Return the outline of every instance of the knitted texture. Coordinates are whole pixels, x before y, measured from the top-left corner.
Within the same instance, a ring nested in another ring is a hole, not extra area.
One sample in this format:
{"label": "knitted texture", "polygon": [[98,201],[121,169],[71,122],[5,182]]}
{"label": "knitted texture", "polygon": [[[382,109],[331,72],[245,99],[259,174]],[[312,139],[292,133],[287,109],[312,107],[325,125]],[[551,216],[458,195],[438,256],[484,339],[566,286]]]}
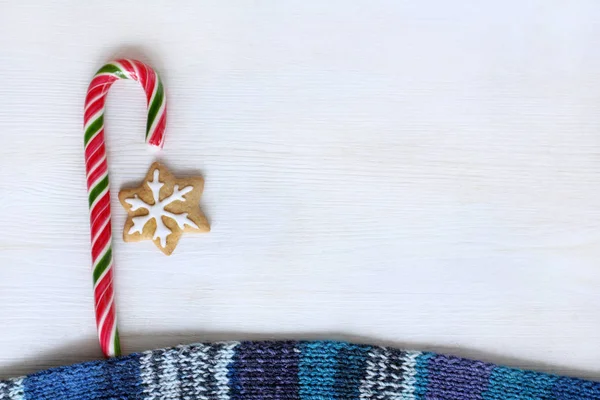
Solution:
{"label": "knitted texture", "polygon": [[504,367],[482,362],[432,353],[401,350],[336,342],[231,342],[211,344],[196,344],[130,355],[125,357],[85,363],[43,371],[21,378],[0,382],[0,400],[104,400],[113,399],[176,400],[237,400],[280,399],[284,400],[367,399],[389,400],[414,399],[437,400],[454,399],[573,400],[600,399],[600,383]]}

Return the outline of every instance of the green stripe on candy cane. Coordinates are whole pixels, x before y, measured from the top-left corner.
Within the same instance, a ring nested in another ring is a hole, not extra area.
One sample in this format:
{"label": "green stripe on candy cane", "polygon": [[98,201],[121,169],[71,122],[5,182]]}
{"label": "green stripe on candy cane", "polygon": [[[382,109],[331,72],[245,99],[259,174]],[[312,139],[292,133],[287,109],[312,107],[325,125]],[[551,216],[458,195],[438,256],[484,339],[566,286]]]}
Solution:
{"label": "green stripe on candy cane", "polygon": [[130,79],[130,77],[121,69],[116,65],[111,63],[105,65],[97,71],[96,75],[103,74],[113,74],[120,78],[121,79]]}
{"label": "green stripe on candy cane", "polygon": [[114,344],[115,354],[121,355],[120,337],[118,333],[118,328],[116,328],[115,331],[115,337]]}
{"label": "green stripe on candy cane", "polygon": [[163,103],[164,99],[164,92],[162,83],[159,80],[157,90],[155,96],[152,97],[150,106],[148,112],[148,116],[146,130],[146,138],[151,130],[153,124]]}
{"label": "green stripe on candy cane", "polygon": [[101,181],[96,184],[90,192],[89,196],[88,197],[89,205],[91,208],[95,201],[98,197],[104,190],[108,188],[109,183],[108,179],[108,175],[106,175]]}
{"label": "green stripe on candy cane", "polygon": [[104,122],[104,117],[102,113],[94,122],[92,122],[86,130],[84,136],[84,147],[85,145],[86,147],[89,142],[95,135],[98,131],[102,129]]}
{"label": "green stripe on candy cane", "polygon": [[104,255],[100,260],[94,269],[93,274],[93,281],[95,285],[98,281],[98,280],[104,273],[110,264],[110,263],[112,259],[112,247],[109,247]]}

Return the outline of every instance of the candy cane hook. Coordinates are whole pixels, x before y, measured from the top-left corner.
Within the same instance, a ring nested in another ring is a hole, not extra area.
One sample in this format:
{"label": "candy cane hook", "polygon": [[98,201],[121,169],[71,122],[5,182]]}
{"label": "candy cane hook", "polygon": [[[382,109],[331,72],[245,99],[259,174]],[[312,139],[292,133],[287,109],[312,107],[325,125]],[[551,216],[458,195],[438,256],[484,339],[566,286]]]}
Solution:
{"label": "candy cane hook", "polygon": [[84,119],[84,141],[87,184],[90,213],[92,266],[94,287],[95,313],[97,328],[102,351],[108,357],[117,356],[121,354],[114,300],[112,242],[110,200],[107,159],[104,136],[104,112],[106,96],[112,84],[119,79],[130,79],[140,83],[146,93],[148,112],[146,130],[146,142],[150,145],[162,148],[166,123],[166,99],[162,83],[154,70],[140,61],[122,59],[105,64],[96,74],[89,85],[85,102]]}

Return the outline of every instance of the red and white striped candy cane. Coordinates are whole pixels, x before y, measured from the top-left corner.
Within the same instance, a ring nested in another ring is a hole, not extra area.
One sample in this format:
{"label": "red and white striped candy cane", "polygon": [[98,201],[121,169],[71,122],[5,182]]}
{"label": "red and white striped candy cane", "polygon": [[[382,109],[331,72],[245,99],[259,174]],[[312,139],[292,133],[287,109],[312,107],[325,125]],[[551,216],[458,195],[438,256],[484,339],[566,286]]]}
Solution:
{"label": "red and white striped candy cane", "polygon": [[89,85],[85,102],[84,121],[84,145],[91,228],[92,262],[96,320],[99,338],[103,353],[108,357],[117,356],[121,354],[117,325],[117,321],[114,302],[112,242],[109,182],[107,160],[104,135],[104,112],[106,95],[113,83],[119,79],[129,79],[139,82],[146,93],[148,112],[146,131],[146,143],[160,148],[163,144],[166,121],[166,100],[163,86],[156,72],[151,67],[139,61],[122,59],[105,64],[96,74]]}

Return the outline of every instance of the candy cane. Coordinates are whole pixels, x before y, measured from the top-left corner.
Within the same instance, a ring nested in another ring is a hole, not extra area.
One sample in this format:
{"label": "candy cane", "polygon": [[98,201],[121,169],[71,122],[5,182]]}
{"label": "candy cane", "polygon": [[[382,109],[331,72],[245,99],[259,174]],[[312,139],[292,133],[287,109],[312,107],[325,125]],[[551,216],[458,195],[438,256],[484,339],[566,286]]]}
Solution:
{"label": "candy cane", "polygon": [[112,242],[109,186],[107,161],[104,134],[104,112],[106,95],[112,84],[119,79],[129,79],[139,82],[146,93],[148,112],[146,131],[146,143],[161,148],[163,144],[166,121],[166,100],[163,86],[156,72],[150,67],[138,61],[122,59],[105,64],[96,74],[89,85],[85,102],[84,121],[84,140],[86,169],[89,205],[90,209],[92,269],[93,273],[96,325],[102,350],[107,357],[121,355],[114,300]]}

